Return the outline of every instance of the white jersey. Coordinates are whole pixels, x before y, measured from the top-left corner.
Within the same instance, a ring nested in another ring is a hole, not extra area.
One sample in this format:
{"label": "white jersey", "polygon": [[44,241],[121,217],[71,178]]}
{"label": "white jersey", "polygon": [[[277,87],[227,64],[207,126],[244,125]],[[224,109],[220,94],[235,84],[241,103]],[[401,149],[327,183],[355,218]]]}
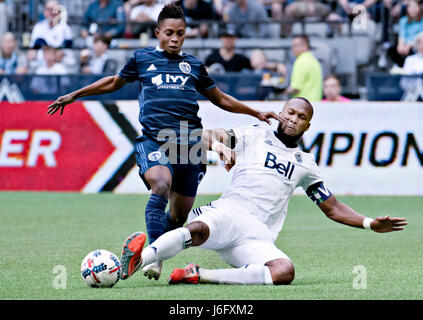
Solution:
{"label": "white jersey", "polygon": [[47,19],[43,19],[35,24],[32,31],[30,43],[30,47],[34,46],[36,40],[40,38],[45,40],[48,45],[52,47],[57,48],[63,46],[65,40],[72,40],[73,37],[72,30],[69,25],[63,22],[58,23],[53,26],[55,27],[50,27],[49,21]]}
{"label": "white jersey", "polygon": [[236,154],[236,163],[233,169],[233,178],[230,186],[218,200],[212,202],[213,206],[233,212],[235,210],[242,214],[250,214],[265,224],[271,232],[275,241],[283,225],[287,213],[288,203],[295,189],[299,186],[305,190],[313,184],[322,181],[318,167],[312,155],[302,151],[298,148],[288,148],[276,137],[274,131],[261,125],[253,125],[233,129],[237,139],[235,150]]}

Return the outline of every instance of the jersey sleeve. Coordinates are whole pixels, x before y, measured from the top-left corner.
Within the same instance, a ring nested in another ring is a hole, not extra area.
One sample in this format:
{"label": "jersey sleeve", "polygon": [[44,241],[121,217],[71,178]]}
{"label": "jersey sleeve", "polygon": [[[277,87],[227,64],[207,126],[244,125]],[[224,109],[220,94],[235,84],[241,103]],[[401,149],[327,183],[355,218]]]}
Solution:
{"label": "jersey sleeve", "polygon": [[209,90],[217,86],[214,80],[209,76],[204,64],[201,64],[199,69],[199,73],[197,81],[196,86],[197,91]]}
{"label": "jersey sleeve", "polygon": [[237,127],[233,128],[230,130],[234,137],[233,138],[236,142],[235,150],[241,150],[245,148],[248,145],[252,143],[255,136],[256,136],[254,133],[254,129],[260,127],[260,125],[256,124],[258,125],[253,125]]}
{"label": "jersey sleeve", "polygon": [[320,170],[316,163],[313,159],[310,167],[306,174],[301,180],[299,184],[303,189],[306,193],[310,186],[323,181],[322,176],[321,178]]}
{"label": "jersey sleeve", "polygon": [[313,158],[312,165],[307,174],[300,182],[300,185],[304,190],[309,198],[317,205],[319,205],[331,197],[332,195],[331,191],[325,186],[322,177],[321,179],[320,171],[316,163]]}
{"label": "jersey sleeve", "polygon": [[127,81],[128,82],[132,82],[138,80],[138,74],[137,69],[136,60],[135,56],[132,56],[130,59],[121,70],[118,75],[121,78]]}

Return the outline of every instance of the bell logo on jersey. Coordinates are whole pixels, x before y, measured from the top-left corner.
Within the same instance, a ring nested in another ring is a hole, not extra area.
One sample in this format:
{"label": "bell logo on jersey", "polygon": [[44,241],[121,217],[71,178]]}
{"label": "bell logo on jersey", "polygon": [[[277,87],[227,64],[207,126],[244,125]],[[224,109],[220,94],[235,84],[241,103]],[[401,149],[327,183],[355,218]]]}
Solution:
{"label": "bell logo on jersey", "polygon": [[276,171],[280,174],[281,174],[290,180],[295,167],[295,165],[289,161],[288,161],[285,166],[283,163],[279,163],[278,164],[276,155],[270,152],[268,152],[266,158],[266,160],[264,166],[271,169],[276,169]]}

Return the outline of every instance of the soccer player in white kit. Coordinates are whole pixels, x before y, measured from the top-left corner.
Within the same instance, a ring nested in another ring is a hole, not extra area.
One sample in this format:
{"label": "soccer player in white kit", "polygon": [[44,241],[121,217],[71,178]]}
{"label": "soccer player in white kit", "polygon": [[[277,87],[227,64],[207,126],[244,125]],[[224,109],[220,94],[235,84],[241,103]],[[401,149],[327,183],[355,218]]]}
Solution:
{"label": "soccer player in white kit", "polygon": [[401,230],[407,224],[405,218],[378,217],[373,219],[361,215],[335,198],[324,184],[313,156],[300,150],[296,143],[309,127],[313,112],[312,106],[305,98],[294,98],[287,101],[280,115],[283,120],[276,131],[260,125],[245,126],[227,131],[223,129],[205,130],[203,140],[210,150],[216,151],[224,162],[227,170],[234,170],[231,185],[218,199],[205,206],[191,210],[188,219],[188,225],[166,233],[144,249],[145,235],[142,231],[129,236],[124,244],[121,262],[129,277],[140,268],[155,261],[169,259],[182,250],[191,246],[195,246],[216,251],[224,261],[235,268],[212,270],[204,269],[193,263],[189,264],[182,269],[174,269],[168,280],[170,284],[183,283],[267,284],[289,284],[293,281],[295,274],[294,266],[289,257],[274,245],[275,241],[283,225],[287,212],[288,203],[295,189],[300,186],[328,217],[334,221],[354,227],[368,229],[378,232],[387,232]]}

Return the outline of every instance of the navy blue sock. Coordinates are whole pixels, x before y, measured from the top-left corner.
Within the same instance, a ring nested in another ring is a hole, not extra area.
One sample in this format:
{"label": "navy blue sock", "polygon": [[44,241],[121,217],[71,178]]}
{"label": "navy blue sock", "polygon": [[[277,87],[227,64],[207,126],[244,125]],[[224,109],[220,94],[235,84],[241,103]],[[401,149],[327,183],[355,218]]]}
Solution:
{"label": "navy blue sock", "polygon": [[177,222],[173,220],[170,216],[170,211],[168,211],[166,212],[165,227],[165,232],[167,232],[178,228],[183,226],[184,222]]}
{"label": "navy blue sock", "polygon": [[153,242],[164,233],[166,224],[165,223],[166,218],[165,217],[165,209],[167,205],[168,200],[159,195],[155,194],[151,194],[150,198],[147,204],[145,211],[145,218],[149,243],[150,244]]}

